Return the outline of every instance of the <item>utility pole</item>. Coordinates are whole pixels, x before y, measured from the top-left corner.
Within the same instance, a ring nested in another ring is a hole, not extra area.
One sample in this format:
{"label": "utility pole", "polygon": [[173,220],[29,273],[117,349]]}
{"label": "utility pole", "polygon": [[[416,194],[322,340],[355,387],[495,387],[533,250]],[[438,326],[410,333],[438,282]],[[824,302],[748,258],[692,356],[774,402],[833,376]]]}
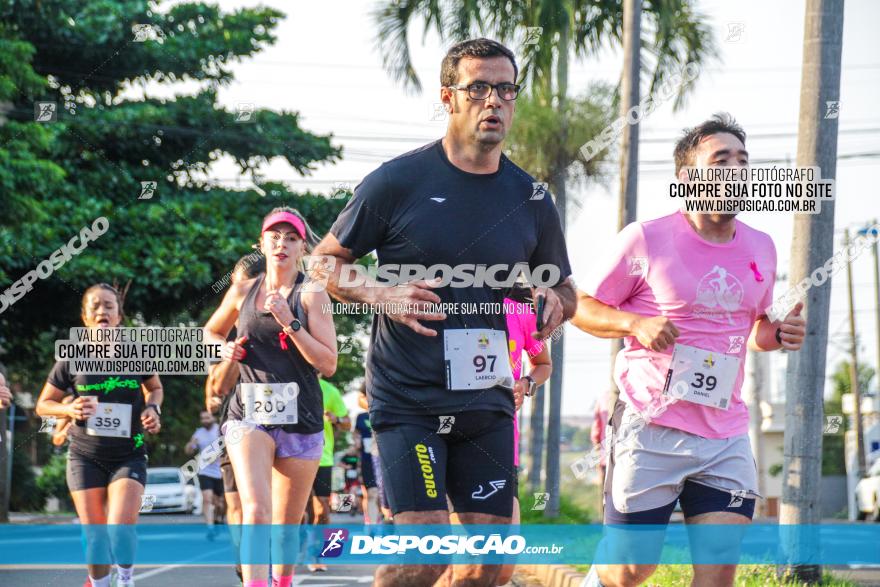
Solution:
{"label": "utility pole", "polygon": [[[760,353],[749,350],[747,354],[746,367],[746,380],[743,390],[743,398],[746,402],[749,410],[750,426],[750,437],[758,478],[758,492],[762,495],[766,495],[765,484],[764,446],[762,428],[763,417],[761,406],[764,385],[767,381],[769,357],[766,353]],[[755,513],[756,517],[763,517],[766,513],[765,500],[757,500]]]}
{"label": "utility pole", "polygon": [[880,234],[878,234],[877,219],[873,220],[873,228],[871,229],[873,240],[872,248],[874,271],[874,284],[875,312],[877,343],[877,360],[875,374],[875,384],[878,390],[880,390],[880,255],[878,255],[878,240],[880,240]]}
{"label": "utility pole", "polygon": [[[780,524],[815,528],[819,521],[819,502],[824,390],[830,302],[830,281],[807,290],[804,311],[807,335],[799,352],[790,353],[787,367],[783,486]],[[823,180],[836,177],[838,117],[829,115],[829,103],[839,105],[843,22],[843,0],[806,0],[797,153],[797,167],[820,167]],[[820,214],[795,215],[791,252],[790,282],[792,287],[822,266],[833,254],[834,201],[823,201]],[[781,545],[797,563],[786,564],[786,570],[798,582],[817,583],[822,579],[815,541],[803,532],[791,532]]]}
{"label": "utility pole", "polygon": [[[854,403],[853,414],[855,422],[857,466],[856,477],[860,479],[864,476],[866,468],[863,423],[861,412],[861,396],[858,375],[857,338],[856,334],[854,300],[852,272],[852,262],[848,262],[847,267],[848,308],[850,328],[850,388]],[[850,244],[849,232],[847,228],[844,233],[844,249],[848,248]]]}
{"label": "utility pole", "polygon": [[880,240],[880,234],[877,233],[877,221],[875,218],[874,222],[872,252],[873,256],[874,272],[875,313],[877,342],[877,360],[875,374],[875,381],[878,391],[880,391],[880,255],[878,255],[878,240]]}

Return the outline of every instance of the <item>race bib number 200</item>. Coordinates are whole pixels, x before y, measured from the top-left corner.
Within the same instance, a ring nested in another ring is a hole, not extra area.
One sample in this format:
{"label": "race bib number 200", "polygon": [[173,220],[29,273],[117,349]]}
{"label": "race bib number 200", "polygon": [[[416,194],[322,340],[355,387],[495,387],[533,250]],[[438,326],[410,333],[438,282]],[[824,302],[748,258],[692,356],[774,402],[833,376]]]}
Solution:
{"label": "race bib number 200", "polygon": [[687,385],[687,392],[680,398],[689,402],[725,410],[729,408],[730,399],[740,368],[740,358],[681,344],[675,344],[667,380],[667,390],[675,389],[682,384]]}
{"label": "race bib number 200", "polygon": [[294,424],[298,423],[297,400],[299,386],[295,383],[241,383],[241,391],[245,414],[245,419],[259,425],[279,425]]}
{"label": "race bib number 200", "polygon": [[446,329],[444,333],[444,352],[446,372],[447,389],[456,390],[488,389],[497,386],[512,388],[513,384],[506,333],[504,331],[487,329]]}

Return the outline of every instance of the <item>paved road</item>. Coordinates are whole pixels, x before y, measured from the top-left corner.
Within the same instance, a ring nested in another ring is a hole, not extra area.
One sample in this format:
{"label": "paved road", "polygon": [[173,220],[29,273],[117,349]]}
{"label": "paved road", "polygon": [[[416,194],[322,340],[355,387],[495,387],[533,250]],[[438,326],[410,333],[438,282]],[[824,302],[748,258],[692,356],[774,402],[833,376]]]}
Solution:
{"label": "paved road", "polygon": [[[237,587],[239,584],[232,565],[201,565],[195,566],[166,565],[162,566],[137,566],[135,572],[137,587],[164,587],[181,585],[188,587]],[[20,587],[82,587],[86,577],[85,567],[64,565],[38,568],[23,566],[0,566],[0,585]],[[303,566],[297,567],[294,584],[306,587],[335,587],[371,585],[375,566],[367,565],[355,565],[349,566],[331,565],[326,573],[311,573]],[[141,515],[139,524],[199,524],[204,521],[197,515]],[[73,516],[46,519],[34,519],[33,523],[73,523]],[[351,523],[356,519],[344,514],[333,514],[331,521],[335,523]]]}
{"label": "paved road", "polygon": [[[162,587],[182,585],[186,587],[237,587],[239,583],[231,565],[166,565],[162,566],[137,566],[135,576],[138,587]],[[20,587],[81,587],[86,579],[86,570],[82,566],[61,565],[49,567],[0,566],[0,585]],[[297,567],[294,584],[306,587],[339,587],[363,585],[371,585],[375,567],[370,565],[331,565],[326,573],[311,573],[303,566]],[[836,576],[852,580],[861,585],[880,586],[880,569],[861,566],[849,567],[828,567]],[[154,524],[201,524],[203,519],[197,515],[142,515],[139,523],[147,525]],[[14,520],[19,523],[58,524],[69,524],[73,522],[73,516],[53,516]],[[330,522],[339,524],[352,523],[357,519],[344,514],[333,514]],[[526,581],[524,577],[516,576],[513,583],[520,585],[536,585]]]}
{"label": "paved road", "polygon": [[[202,566],[180,567],[173,565],[157,567],[138,567],[135,574],[137,587],[164,587],[182,585],[188,587],[238,587],[239,583],[232,566]],[[81,587],[86,577],[85,569],[81,567],[68,567],[45,569],[17,569],[5,567],[0,571],[0,585],[20,587]],[[334,566],[326,573],[311,574],[304,568],[297,568],[294,584],[306,587],[337,587],[372,584],[373,567],[363,566]]]}

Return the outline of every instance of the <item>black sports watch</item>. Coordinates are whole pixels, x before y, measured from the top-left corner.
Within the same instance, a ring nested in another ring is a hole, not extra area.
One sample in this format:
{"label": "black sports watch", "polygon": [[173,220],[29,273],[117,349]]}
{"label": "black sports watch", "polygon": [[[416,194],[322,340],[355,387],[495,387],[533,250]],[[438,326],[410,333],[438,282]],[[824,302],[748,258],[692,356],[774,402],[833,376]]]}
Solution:
{"label": "black sports watch", "polygon": [[295,318],[289,323],[288,327],[294,332],[295,332],[299,331],[302,327],[302,323],[296,318]]}
{"label": "black sports watch", "polygon": [[534,379],[530,375],[526,375],[521,379],[525,379],[529,381],[529,386],[525,394],[528,397],[532,397],[536,391],[537,385]]}
{"label": "black sports watch", "polygon": [[153,408],[160,417],[161,415],[161,409],[159,405],[155,403],[150,403],[146,404],[147,409],[148,408]]}

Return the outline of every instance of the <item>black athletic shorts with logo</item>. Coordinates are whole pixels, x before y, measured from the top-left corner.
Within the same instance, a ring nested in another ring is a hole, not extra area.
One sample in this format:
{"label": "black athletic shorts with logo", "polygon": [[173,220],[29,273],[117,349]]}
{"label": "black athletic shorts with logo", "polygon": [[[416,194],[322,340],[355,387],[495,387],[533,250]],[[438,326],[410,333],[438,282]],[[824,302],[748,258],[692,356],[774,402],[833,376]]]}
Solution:
{"label": "black athletic shorts with logo", "polygon": [[447,495],[457,513],[481,513],[510,517],[512,513],[516,471],[513,464],[513,421],[511,416],[499,411],[480,410],[445,416],[425,416],[371,413],[371,422],[381,458],[381,474],[392,512],[447,510]]}
{"label": "black athletic shorts with logo", "polygon": [[147,457],[143,454],[136,454],[126,459],[118,460],[97,459],[83,456],[69,451],[66,472],[67,485],[70,491],[76,491],[97,488],[106,488],[111,483],[119,479],[129,478],[138,482],[142,485],[146,485],[147,472]]}

